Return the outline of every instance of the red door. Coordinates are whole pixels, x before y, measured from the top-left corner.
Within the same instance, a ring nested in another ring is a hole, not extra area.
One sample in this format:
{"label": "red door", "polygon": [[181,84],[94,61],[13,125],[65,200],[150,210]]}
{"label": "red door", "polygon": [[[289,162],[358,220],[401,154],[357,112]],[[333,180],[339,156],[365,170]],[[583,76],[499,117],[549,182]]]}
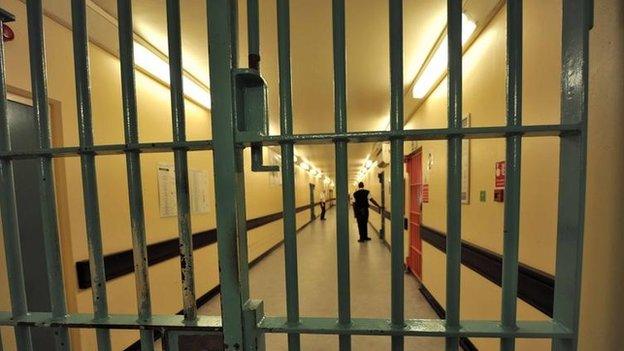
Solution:
{"label": "red door", "polygon": [[422,175],[422,154],[420,149],[415,153],[407,158],[407,171],[409,175],[409,247],[407,261],[407,268],[420,280],[422,280],[422,243],[420,230],[421,224],[422,184],[423,186]]}

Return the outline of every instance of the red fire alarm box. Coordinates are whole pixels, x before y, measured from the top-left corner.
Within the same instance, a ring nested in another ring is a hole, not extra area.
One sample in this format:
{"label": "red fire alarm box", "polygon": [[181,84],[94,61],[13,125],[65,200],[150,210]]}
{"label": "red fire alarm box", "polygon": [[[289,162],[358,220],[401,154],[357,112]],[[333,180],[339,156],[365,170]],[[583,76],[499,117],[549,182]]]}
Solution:
{"label": "red fire alarm box", "polygon": [[15,36],[15,34],[11,28],[7,25],[3,23],[2,26],[2,40],[5,42],[14,40]]}

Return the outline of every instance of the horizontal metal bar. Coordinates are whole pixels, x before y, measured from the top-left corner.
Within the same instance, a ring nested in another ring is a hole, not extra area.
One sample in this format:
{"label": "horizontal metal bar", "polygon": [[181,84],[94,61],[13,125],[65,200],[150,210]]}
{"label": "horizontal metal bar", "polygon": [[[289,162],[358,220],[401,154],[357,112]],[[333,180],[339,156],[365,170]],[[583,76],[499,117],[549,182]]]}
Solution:
{"label": "horizontal metal bar", "polygon": [[517,329],[510,330],[502,327],[500,321],[476,321],[470,320],[460,321],[461,328],[450,328],[446,326],[445,320],[435,319],[407,319],[404,326],[398,326],[392,323],[390,319],[374,319],[360,318],[352,319],[352,323],[347,325],[338,323],[337,318],[301,318],[299,324],[288,324],[285,317],[265,317],[259,324],[259,329],[267,333],[331,334],[370,335],[393,335],[439,337],[474,337],[497,338],[507,337],[526,338],[547,338],[564,339],[573,337],[572,332],[558,324],[548,321],[519,321]]}
{"label": "horizontal metal bar", "polygon": [[190,151],[213,150],[212,140],[200,140],[198,141],[176,142],[159,142],[131,144],[118,144],[98,145],[90,147],[81,147],[77,146],[45,149],[41,150],[28,150],[0,151],[0,159],[4,158],[9,159],[29,159],[42,157],[46,156],[51,157],[69,157],[78,156],[82,154],[109,155],[123,154],[127,152],[156,153],[171,152],[174,150],[184,149]]}
{"label": "horizontal metal bar", "polygon": [[462,136],[466,139],[481,139],[502,138],[514,135],[521,135],[525,137],[542,137],[567,135],[579,132],[582,126],[576,125],[555,125],[510,126],[455,128],[412,129],[392,131],[376,131],[310,134],[280,135],[275,135],[260,137],[251,137],[239,136],[237,143],[247,146],[256,143],[266,146],[273,146],[285,143],[308,144],[316,144],[331,143],[338,140],[343,140],[358,143],[387,141],[393,139],[416,140],[445,140],[452,136]]}
{"label": "horizontal metal bar", "polygon": [[[383,141],[398,138],[406,140],[446,140],[450,136],[460,135],[467,139],[480,139],[503,138],[515,135],[521,135],[525,137],[556,137],[573,134],[582,131],[582,126],[578,124],[555,125],[506,126],[484,127],[474,127],[458,129],[450,128],[441,128],[393,131],[377,131],[307,134],[276,135],[254,138],[239,137],[236,143],[246,147],[251,146],[251,143],[257,143],[266,146],[276,146],[283,143],[314,144],[332,143],[337,140],[343,140],[355,143],[359,143]],[[32,159],[44,156],[53,157],[73,157],[83,154],[110,155],[123,154],[127,152],[155,153],[170,152],[177,149],[184,149],[191,151],[213,150],[213,140],[197,140],[199,141],[175,142],[159,142],[131,144],[116,144],[98,145],[91,147],[82,147],[76,146],[44,149],[40,150],[22,150],[0,151],[0,159]]]}
{"label": "horizontal metal bar", "polygon": [[149,320],[139,321],[139,316],[135,314],[111,314],[108,318],[96,319],[93,314],[73,314],[67,315],[63,318],[52,318],[52,314],[47,312],[32,312],[24,316],[13,318],[9,312],[0,312],[0,326],[7,326],[60,327],[61,326],[69,328],[96,328],[119,329],[145,329],[154,330],[158,329],[177,330],[196,330],[222,332],[222,320],[220,316],[200,316],[194,321],[185,320],[183,315],[153,315]]}
{"label": "horizontal metal bar", "polygon": [[[502,327],[500,321],[491,321],[463,320],[459,329],[447,328],[443,319],[406,319],[404,327],[393,325],[390,319],[354,318],[351,324],[340,324],[336,318],[301,317],[298,324],[288,324],[286,317],[265,317],[258,323],[259,331],[267,333],[330,334],[373,335],[397,335],[431,337],[473,337],[496,338],[510,337],[521,338],[541,338],[570,339],[575,335],[562,325],[549,321],[517,321],[518,328],[513,330]],[[220,316],[211,316],[199,315],[196,321],[185,321],[183,315],[153,315],[149,321],[139,321],[138,315],[126,314],[112,314],[103,319],[95,319],[93,314],[71,314],[55,320],[50,312],[33,312],[24,316],[13,318],[10,312],[0,312],[0,326],[20,326],[86,328],[135,329],[196,330],[222,332],[222,320]]]}

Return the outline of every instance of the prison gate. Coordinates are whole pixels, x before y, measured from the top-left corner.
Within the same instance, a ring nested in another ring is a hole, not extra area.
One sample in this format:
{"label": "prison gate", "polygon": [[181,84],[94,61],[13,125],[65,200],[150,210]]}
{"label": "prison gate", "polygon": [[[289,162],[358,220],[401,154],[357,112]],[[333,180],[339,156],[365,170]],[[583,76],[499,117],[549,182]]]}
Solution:
{"label": "prison gate", "polygon": [[[503,351],[514,351],[516,338],[551,338],[554,351],[575,351],[578,334],[581,260],[585,196],[588,64],[588,33],[592,25],[591,0],[567,0],[563,2],[561,105],[561,124],[524,126],[522,122],[522,0],[507,0],[507,122],[506,126],[462,127],[462,0],[448,0],[448,124],[447,128],[403,130],[403,1],[389,0],[390,66],[390,131],[352,132],[347,131],[345,35],[345,0],[332,0],[335,105],[335,132],[317,134],[294,134],[291,94],[289,0],[277,0],[279,67],[280,135],[269,135],[266,108],[266,85],[259,71],[258,0],[248,0],[249,68],[237,67],[237,2],[226,0],[207,0],[213,140],[186,141],[182,68],[179,0],[166,0],[169,48],[173,142],[139,143],[132,42],[132,8],[130,0],[118,0],[119,34],[125,143],[116,145],[93,145],[88,44],[85,0],[72,0],[73,37],[80,146],[53,148],[50,141],[42,0],[27,0],[31,81],[38,146],[37,150],[10,150],[4,48],[0,46],[0,202],[10,287],[11,311],[0,312],[0,325],[14,327],[18,350],[32,350],[30,328],[51,328],[54,332],[56,350],[71,350],[67,328],[95,328],[99,351],[111,350],[110,329],[140,329],[141,350],[154,350],[154,331],[164,334],[164,349],[175,351],[186,336],[223,333],[225,350],[264,350],[265,333],[287,333],[289,351],[300,350],[300,334],[330,334],[338,336],[340,351],[351,350],[351,335],[377,335],[392,338],[392,350],[403,350],[405,336],[446,338],[446,350],[457,351],[460,337],[498,338]],[[478,138],[506,138],[507,181],[504,214],[504,238],[502,295],[501,320],[463,320],[459,319],[461,228],[461,141]],[[403,225],[403,143],[407,140],[448,140],[446,319],[434,320],[404,318]],[[387,141],[391,142],[391,231],[392,242],[391,315],[384,319],[351,318],[349,274],[347,160],[349,143]],[[328,318],[315,318],[299,315],[293,148],[295,144],[335,144],[336,168],[338,316]],[[555,286],[553,319],[548,321],[521,321],[516,319],[518,265],[521,146],[523,138],[553,136],[560,138],[559,196]],[[283,190],[287,316],[264,315],[262,303],[249,295],[245,202],[243,148],[251,147],[253,171],[276,170],[263,164],[262,147],[280,146]],[[153,315],[151,311],[140,166],[141,153],[174,152],[181,260],[183,315]],[[111,154],[126,154],[126,159],[138,312],[134,315],[116,315],[108,312],[95,172],[95,158]],[[67,314],[61,268],[52,161],[58,157],[80,157],[82,174],[94,313]],[[189,213],[188,152],[210,149],[214,155],[217,230],[223,317],[197,315],[194,292],[194,272]],[[49,287],[52,308],[50,312],[27,311],[12,164],[16,159],[37,159]],[[2,23],[13,21],[11,14],[1,11]]]}

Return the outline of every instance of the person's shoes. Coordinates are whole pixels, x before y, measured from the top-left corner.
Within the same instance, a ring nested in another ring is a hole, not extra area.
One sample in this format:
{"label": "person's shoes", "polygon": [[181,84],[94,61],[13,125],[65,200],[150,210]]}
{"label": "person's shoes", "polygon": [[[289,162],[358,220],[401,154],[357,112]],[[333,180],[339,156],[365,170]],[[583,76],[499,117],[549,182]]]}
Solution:
{"label": "person's shoes", "polygon": [[368,241],[373,240],[369,237],[367,237],[363,240]]}
{"label": "person's shoes", "polygon": [[364,239],[359,239],[358,242],[365,242],[368,240]]}

